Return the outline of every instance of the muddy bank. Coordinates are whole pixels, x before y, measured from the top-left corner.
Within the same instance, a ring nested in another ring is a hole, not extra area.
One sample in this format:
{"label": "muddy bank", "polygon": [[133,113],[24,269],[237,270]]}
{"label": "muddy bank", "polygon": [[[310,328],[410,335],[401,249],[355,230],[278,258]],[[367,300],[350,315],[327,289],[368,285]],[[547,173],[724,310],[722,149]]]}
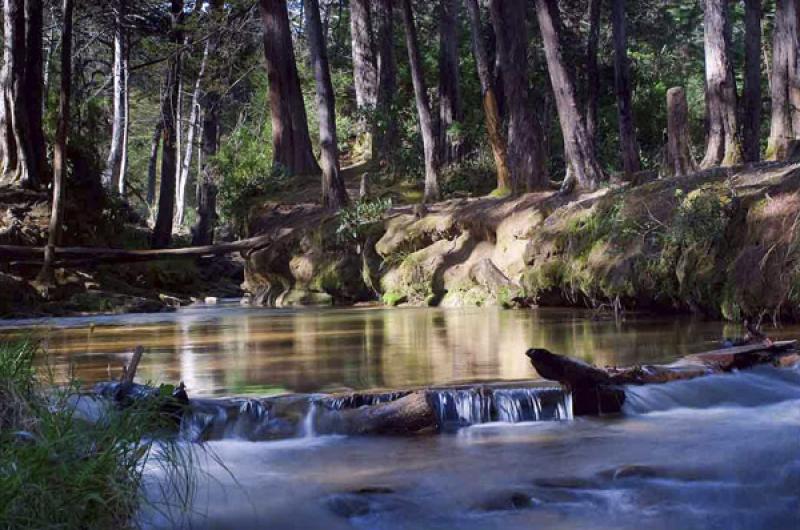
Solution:
{"label": "muddy bank", "polygon": [[387,304],[462,306],[566,305],[689,312],[730,319],[759,315],[798,321],[800,312],[800,165],[764,165],[749,169],[713,170],[678,179],[665,179],[637,185],[613,186],[592,194],[566,198],[550,192],[505,199],[486,198],[453,200],[423,207],[392,207],[378,217],[367,208],[334,217],[312,206],[266,205],[253,215],[249,234],[274,233],[274,244],[246,255],[245,286],[257,304],[272,306],[347,304],[378,299]]}

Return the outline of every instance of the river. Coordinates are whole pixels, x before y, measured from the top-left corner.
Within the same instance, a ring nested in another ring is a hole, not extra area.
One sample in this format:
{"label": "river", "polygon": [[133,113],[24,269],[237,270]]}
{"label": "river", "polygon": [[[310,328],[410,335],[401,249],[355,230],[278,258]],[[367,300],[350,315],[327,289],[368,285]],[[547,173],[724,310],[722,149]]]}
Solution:
{"label": "river", "polygon": [[[185,517],[145,509],[140,520],[147,527],[170,528],[179,521],[191,528],[345,529],[525,529],[673,529],[800,529],[800,369],[761,368],[751,371],[641,388],[631,392],[622,416],[586,419],[540,408],[548,399],[536,397],[540,421],[498,422],[496,416],[440,434],[405,437],[347,437],[300,430],[293,436],[273,441],[238,435],[235,429],[211,439],[197,457],[198,475],[192,513]],[[368,308],[289,311],[222,306],[191,308],[168,314],[5,322],[0,335],[5,338],[31,337],[45,342],[56,378],[65,378],[71,370],[88,384],[117,373],[135,344],[148,348],[139,375],[153,382],[185,380],[192,396],[248,395],[253,396],[455,384],[500,383],[502,388],[516,388],[536,376],[523,353],[528,347],[539,346],[606,365],[669,361],[685,354],[715,348],[720,338],[740,333],[739,327],[690,319],[633,317],[621,322],[594,318],[591,313],[568,310],[505,311],[490,309],[441,310]],[[775,337],[799,337],[800,327],[768,330]],[[151,475],[149,493],[156,500],[159,475]]]}

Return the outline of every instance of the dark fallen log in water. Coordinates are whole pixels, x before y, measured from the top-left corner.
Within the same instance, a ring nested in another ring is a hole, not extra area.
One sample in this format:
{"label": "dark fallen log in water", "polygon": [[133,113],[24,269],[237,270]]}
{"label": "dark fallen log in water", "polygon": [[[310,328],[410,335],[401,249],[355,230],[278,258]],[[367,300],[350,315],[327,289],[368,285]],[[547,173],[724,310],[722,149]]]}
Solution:
{"label": "dark fallen log in water", "polygon": [[800,361],[797,351],[797,341],[772,342],[768,340],[752,344],[722,349],[686,356],[671,364],[665,365],[643,365],[627,368],[599,368],[572,357],[554,354],[545,349],[537,348],[528,350],[526,354],[539,374],[546,379],[557,381],[572,391],[574,415],[594,415],[619,412],[625,400],[625,385],[636,385],[659,384],[748,368],[758,365],[769,364],[787,366]]}

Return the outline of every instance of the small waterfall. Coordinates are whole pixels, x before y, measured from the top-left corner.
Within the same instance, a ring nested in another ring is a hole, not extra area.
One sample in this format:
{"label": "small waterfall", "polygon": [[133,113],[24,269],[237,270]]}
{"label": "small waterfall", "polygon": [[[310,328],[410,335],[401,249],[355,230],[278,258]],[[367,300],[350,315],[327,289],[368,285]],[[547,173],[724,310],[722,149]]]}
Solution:
{"label": "small waterfall", "polygon": [[544,388],[540,387],[522,388],[494,388],[482,386],[473,388],[432,390],[428,392],[428,398],[436,414],[440,427],[447,429],[492,422],[517,423],[522,422],[572,419],[572,403],[571,394],[565,392],[560,388]]}
{"label": "small waterfall", "polygon": [[317,414],[317,405],[314,399],[309,400],[308,410],[305,415],[302,424],[302,432],[301,437],[312,438],[316,436],[315,427],[315,421]]}

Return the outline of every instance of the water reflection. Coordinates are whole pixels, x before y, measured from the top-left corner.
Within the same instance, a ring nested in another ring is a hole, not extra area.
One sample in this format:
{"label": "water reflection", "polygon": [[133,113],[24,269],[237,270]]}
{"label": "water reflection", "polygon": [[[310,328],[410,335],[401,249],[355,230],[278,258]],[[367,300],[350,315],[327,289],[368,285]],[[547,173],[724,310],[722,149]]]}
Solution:
{"label": "water reflection", "polygon": [[[505,311],[496,309],[397,309],[371,308],[295,311],[232,307],[190,308],[174,314],[141,315],[6,322],[0,340],[31,335],[44,341],[57,377],[64,379],[71,363],[78,377],[88,383],[108,379],[109,373],[117,375],[133,347],[140,344],[149,349],[138,372],[142,378],[157,382],[185,381],[194,395],[227,394],[261,394],[284,391],[309,392],[347,388],[358,389],[411,386],[482,380],[511,380],[537,377],[522,352],[534,345],[577,356],[602,365],[621,365],[668,360],[689,353],[711,348],[724,335],[736,335],[738,329],[719,323],[679,319],[638,318],[621,323],[591,320],[585,312],[570,310]],[[797,335],[800,329],[783,328],[775,336]]]}

